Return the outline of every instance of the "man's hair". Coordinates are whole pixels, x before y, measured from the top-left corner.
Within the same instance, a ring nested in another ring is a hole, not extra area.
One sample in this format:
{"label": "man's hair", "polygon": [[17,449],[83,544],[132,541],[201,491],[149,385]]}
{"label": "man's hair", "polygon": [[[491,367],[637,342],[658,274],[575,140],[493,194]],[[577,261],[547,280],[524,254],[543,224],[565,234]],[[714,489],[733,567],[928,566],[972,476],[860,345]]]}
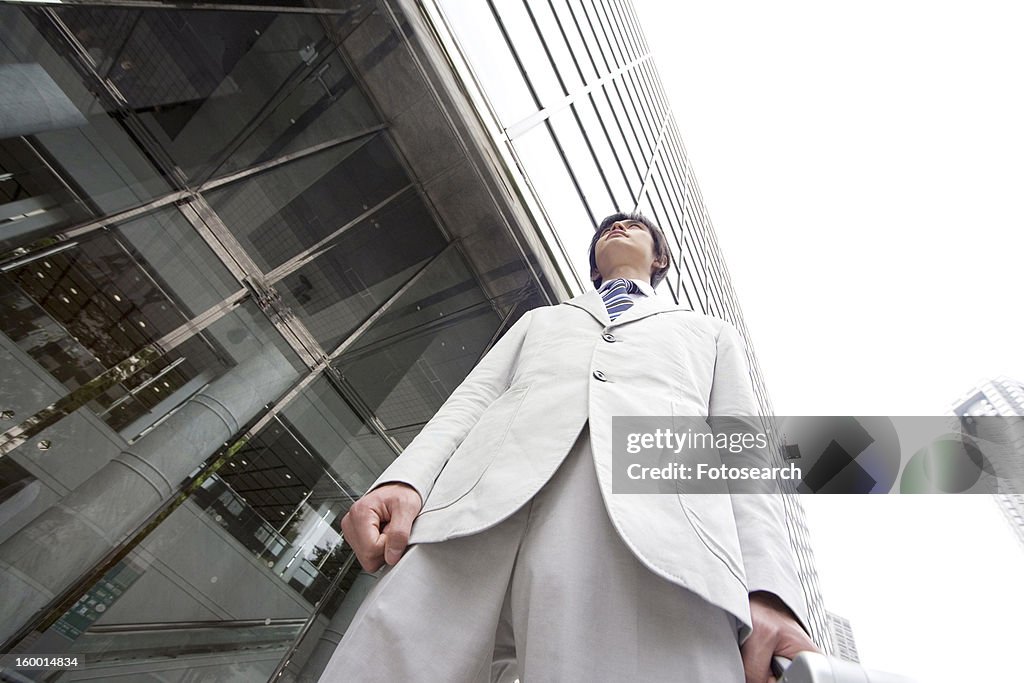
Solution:
{"label": "man's hair", "polygon": [[[667,240],[661,228],[650,219],[638,212],[626,213],[618,212],[603,219],[595,232],[590,246],[589,261],[592,272],[597,270],[596,259],[596,245],[600,238],[611,225],[619,221],[635,221],[643,224],[651,235],[653,240],[654,253],[656,258],[666,257],[666,265],[662,268],[656,270],[651,274],[650,283],[654,288],[664,279],[672,262]],[[599,274],[593,281],[595,289],[599,289],[604,279]]]}

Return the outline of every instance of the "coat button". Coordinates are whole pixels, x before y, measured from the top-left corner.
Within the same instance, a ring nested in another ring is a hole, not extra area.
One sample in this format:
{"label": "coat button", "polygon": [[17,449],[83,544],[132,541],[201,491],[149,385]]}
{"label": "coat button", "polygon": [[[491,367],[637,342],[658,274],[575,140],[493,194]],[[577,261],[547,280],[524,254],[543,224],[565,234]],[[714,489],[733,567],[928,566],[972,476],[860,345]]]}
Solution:
{"label": "coat button", "polygon": [[615,336],[612,333],[606,332],[602,334],[602,338],[607,342],[615,342],[616,340]]}
{"label": "coat button", "polygon": [[606,377],[604,373],[600,370],[596,370],[593,372],[593,376],[597,379],[601,381],[606,381]]}

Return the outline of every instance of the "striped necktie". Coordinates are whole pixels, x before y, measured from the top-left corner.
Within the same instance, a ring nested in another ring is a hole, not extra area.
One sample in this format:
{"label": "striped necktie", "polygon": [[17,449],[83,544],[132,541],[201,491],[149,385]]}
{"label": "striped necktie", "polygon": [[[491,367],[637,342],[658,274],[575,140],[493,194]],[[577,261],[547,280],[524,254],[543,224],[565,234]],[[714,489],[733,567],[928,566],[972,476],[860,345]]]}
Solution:
{"label": "striped necktie", "polygon": [[605,303],[610,318],[613,322],[618,316],[633,305],[633,301],[629,294],[641,291],[637,284],[627,279],[619,278],[606,283],[601,289],[601,295]]}

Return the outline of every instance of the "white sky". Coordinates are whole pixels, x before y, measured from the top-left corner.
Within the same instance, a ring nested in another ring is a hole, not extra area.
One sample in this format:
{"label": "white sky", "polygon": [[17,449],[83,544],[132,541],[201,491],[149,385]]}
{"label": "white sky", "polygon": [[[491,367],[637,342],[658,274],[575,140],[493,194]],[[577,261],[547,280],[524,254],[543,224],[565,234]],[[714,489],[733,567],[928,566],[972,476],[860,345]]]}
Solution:
{"label": "white sky", "polygon": [[[1021,313],[1024,163],[1024,90],[1020,85],[1024,50],[1024,2],[869,2],[763,2],[634,0],[719,238],[777,415],[942,415],[955,399],[982,380],[1002,374],[1024,380]],[[992,501],[983,497],[821,497],[805,497],[827,607],[851,619],[864,664],[936,683],[970,680],[1022,680],[1015,634],[1023,607],[1024,553]]]}

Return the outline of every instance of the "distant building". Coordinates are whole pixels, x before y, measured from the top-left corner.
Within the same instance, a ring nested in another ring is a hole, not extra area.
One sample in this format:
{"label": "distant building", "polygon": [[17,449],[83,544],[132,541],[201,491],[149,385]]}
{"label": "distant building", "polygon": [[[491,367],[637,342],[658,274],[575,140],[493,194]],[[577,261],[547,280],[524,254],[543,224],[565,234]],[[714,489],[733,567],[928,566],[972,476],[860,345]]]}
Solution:
{"label": "distant building", "polygon": [[827,618],[833,641],[833,654],[845,660],[856,663],[860,662],[857,648],[851,625],[849,620],[830,611],[826,611]]}
{"label": "distant building", "polygon": [[954,405],[953,412],[959,416],[1024,416],[1024,383],[1004,377],[999,377],[982,384],[963,395]]}
{"label": "distant building", "polygon": [[[982,384],[964,394],[953,406],[953,413],[963,419],[975,419],[983,437],[1005,445],[1010,453],[1017,454],[1024,452],[1024,383],[1005,377],[999,377]],[[1021,486],[1024,476],[1024,462],[1014,461],[1010,476],[1001,480],[1000,486],[1008,491],[993,496],[1020,541],[1024,546],[1024,491]],[[983,418],[1015,418],[1020,416],[1021,420],[986,420]]]}

